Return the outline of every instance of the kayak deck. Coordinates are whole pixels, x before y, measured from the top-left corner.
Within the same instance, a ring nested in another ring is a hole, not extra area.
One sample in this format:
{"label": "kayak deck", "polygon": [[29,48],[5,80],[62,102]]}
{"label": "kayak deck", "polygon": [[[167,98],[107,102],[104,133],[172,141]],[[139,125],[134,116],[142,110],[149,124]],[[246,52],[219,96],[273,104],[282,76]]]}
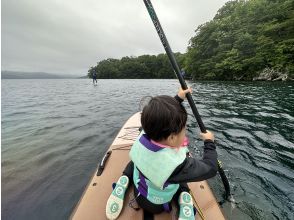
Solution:
{"label": "kayak deck", "polygon": [[[133,143],[139,134],[140,120],[140,113],[135,113],[124,125],[114,140],[108,151],[111,152],[101,176],[97,176],[97,169],[84,192],[79,202],[75,208],[70,218],[76,220],[83,220],[85,219],[90,220],[107,219],[105,214],[106,202],[112,191],[112,184],[117,181],[120,176],[121,176],[124,169],[130,160],[129,155],[129,151]],[[203,214],[205,220],[213,220],[217,219],[220,220],[225,219],[221,210],[209,186],[205,180],[200,182],[194,182],[188,184]],[[137,211],[130,207],[129,203],[134,197],[132,185],[127,191],[125,196],[123,209],[118,219],[127,220],[136,220],[143,219],[143,210],[141,209]],[[175,207],[171,213],[163,213],[158,215],[154,215],[154,219],[157,220],[177,219],[177,213]],[[197,211],[196,219],[202,219]],[[132,206],[138,207],[136,203]]]}

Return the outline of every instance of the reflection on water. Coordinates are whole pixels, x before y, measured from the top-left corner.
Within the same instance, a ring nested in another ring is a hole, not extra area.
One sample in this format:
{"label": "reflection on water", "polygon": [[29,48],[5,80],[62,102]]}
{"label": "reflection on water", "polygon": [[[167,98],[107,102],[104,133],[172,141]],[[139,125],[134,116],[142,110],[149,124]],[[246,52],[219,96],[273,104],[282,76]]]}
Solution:
{"label": "reflection on water", "polygon": [[[72,80],[2,80],[2,219],[67,219],[79,199],[97,164],[123,124],[132,114],[138,111],[140,99],[145,95],[175,95],[180,84],[175,80],[100,80],[95,88],[89,80]],[[219,82],[198,82],[189,84],[193,87],[193,96],[206,127],[216,134],[219,157],[222,161],[231,185],[237,204],[234,210],[228,202],[223,204],[224,212],[229,219],[293,219],[294,205],[294,109],[294,84],[261,82],[255,83]],[[195,155],[202,155],[201,143],[196,134],[200,131],[189,109],[188,130],[192,149]],[[222,200],[224,191],[219,176],[209,181],[218,200]]]}

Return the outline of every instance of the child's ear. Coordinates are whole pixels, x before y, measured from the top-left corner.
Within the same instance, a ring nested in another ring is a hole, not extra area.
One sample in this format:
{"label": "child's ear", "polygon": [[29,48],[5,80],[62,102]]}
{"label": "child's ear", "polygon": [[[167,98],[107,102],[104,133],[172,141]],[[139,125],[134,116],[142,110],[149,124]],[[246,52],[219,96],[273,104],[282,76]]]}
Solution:
{"label": "child's ear", "polygon": [[175,135],[173,133],[169,135],[167,139],[170,146],[171,145],[173,144],[175,139]]}
{"label": "child's ear", "polygon": [[166,139],[168,143],[171,143],[173,139],[173,135],[171,134],[166,138],[168,139]]}

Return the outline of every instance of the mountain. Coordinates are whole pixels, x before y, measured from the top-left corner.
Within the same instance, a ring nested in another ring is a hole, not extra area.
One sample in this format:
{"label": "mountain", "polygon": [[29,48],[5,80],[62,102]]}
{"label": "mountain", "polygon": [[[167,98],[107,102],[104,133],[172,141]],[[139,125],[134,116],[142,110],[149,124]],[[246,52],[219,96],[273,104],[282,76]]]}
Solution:
{"label": "mountain", "polygon": [[85,76],[77,77],[80,79],[88,79],[89,77],[87,75]]}
{"label": "mountain", "polygon": [[1,79],[68,79],[79,78],[79,77],[71,75],[61,74],[56,74],[41,72],[27,72],[9,71],[1,71]]}

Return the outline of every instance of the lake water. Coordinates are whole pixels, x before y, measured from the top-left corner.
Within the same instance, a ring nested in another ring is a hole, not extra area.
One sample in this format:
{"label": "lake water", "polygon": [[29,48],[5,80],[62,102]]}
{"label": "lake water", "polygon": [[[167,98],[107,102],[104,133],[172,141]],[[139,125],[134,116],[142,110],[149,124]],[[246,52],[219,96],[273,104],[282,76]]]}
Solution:
{"label": "lake water", "polygon": [[[179,86],[177,80],[98,80],[98,86],[93,86],[88,79],[71,79],[69,80],[2,80],[2,145],[1,149],[2,185],[2,219],[22,219],[36,220],[67,219],[71,213],[99,162],[123,124],[131,115],[139,110],[139,103],[142,97],[148,95],[175,95]],[[193,96],[207,129],[215,132],[218,153],[230,182],[236,203],[234,209],[228,201],[222,205],[227,219],[294,219],[294,83],[244,82],[190,82],[193,92]],[[195,156],[202,155],[202,144],[197,135],[199,130],[194,118],[190,116],[188,120],[188,134],[191,144],[190,148]],[[224,190],[220,179],[217,175],[209,181],[218,201],[222,201]]]}

